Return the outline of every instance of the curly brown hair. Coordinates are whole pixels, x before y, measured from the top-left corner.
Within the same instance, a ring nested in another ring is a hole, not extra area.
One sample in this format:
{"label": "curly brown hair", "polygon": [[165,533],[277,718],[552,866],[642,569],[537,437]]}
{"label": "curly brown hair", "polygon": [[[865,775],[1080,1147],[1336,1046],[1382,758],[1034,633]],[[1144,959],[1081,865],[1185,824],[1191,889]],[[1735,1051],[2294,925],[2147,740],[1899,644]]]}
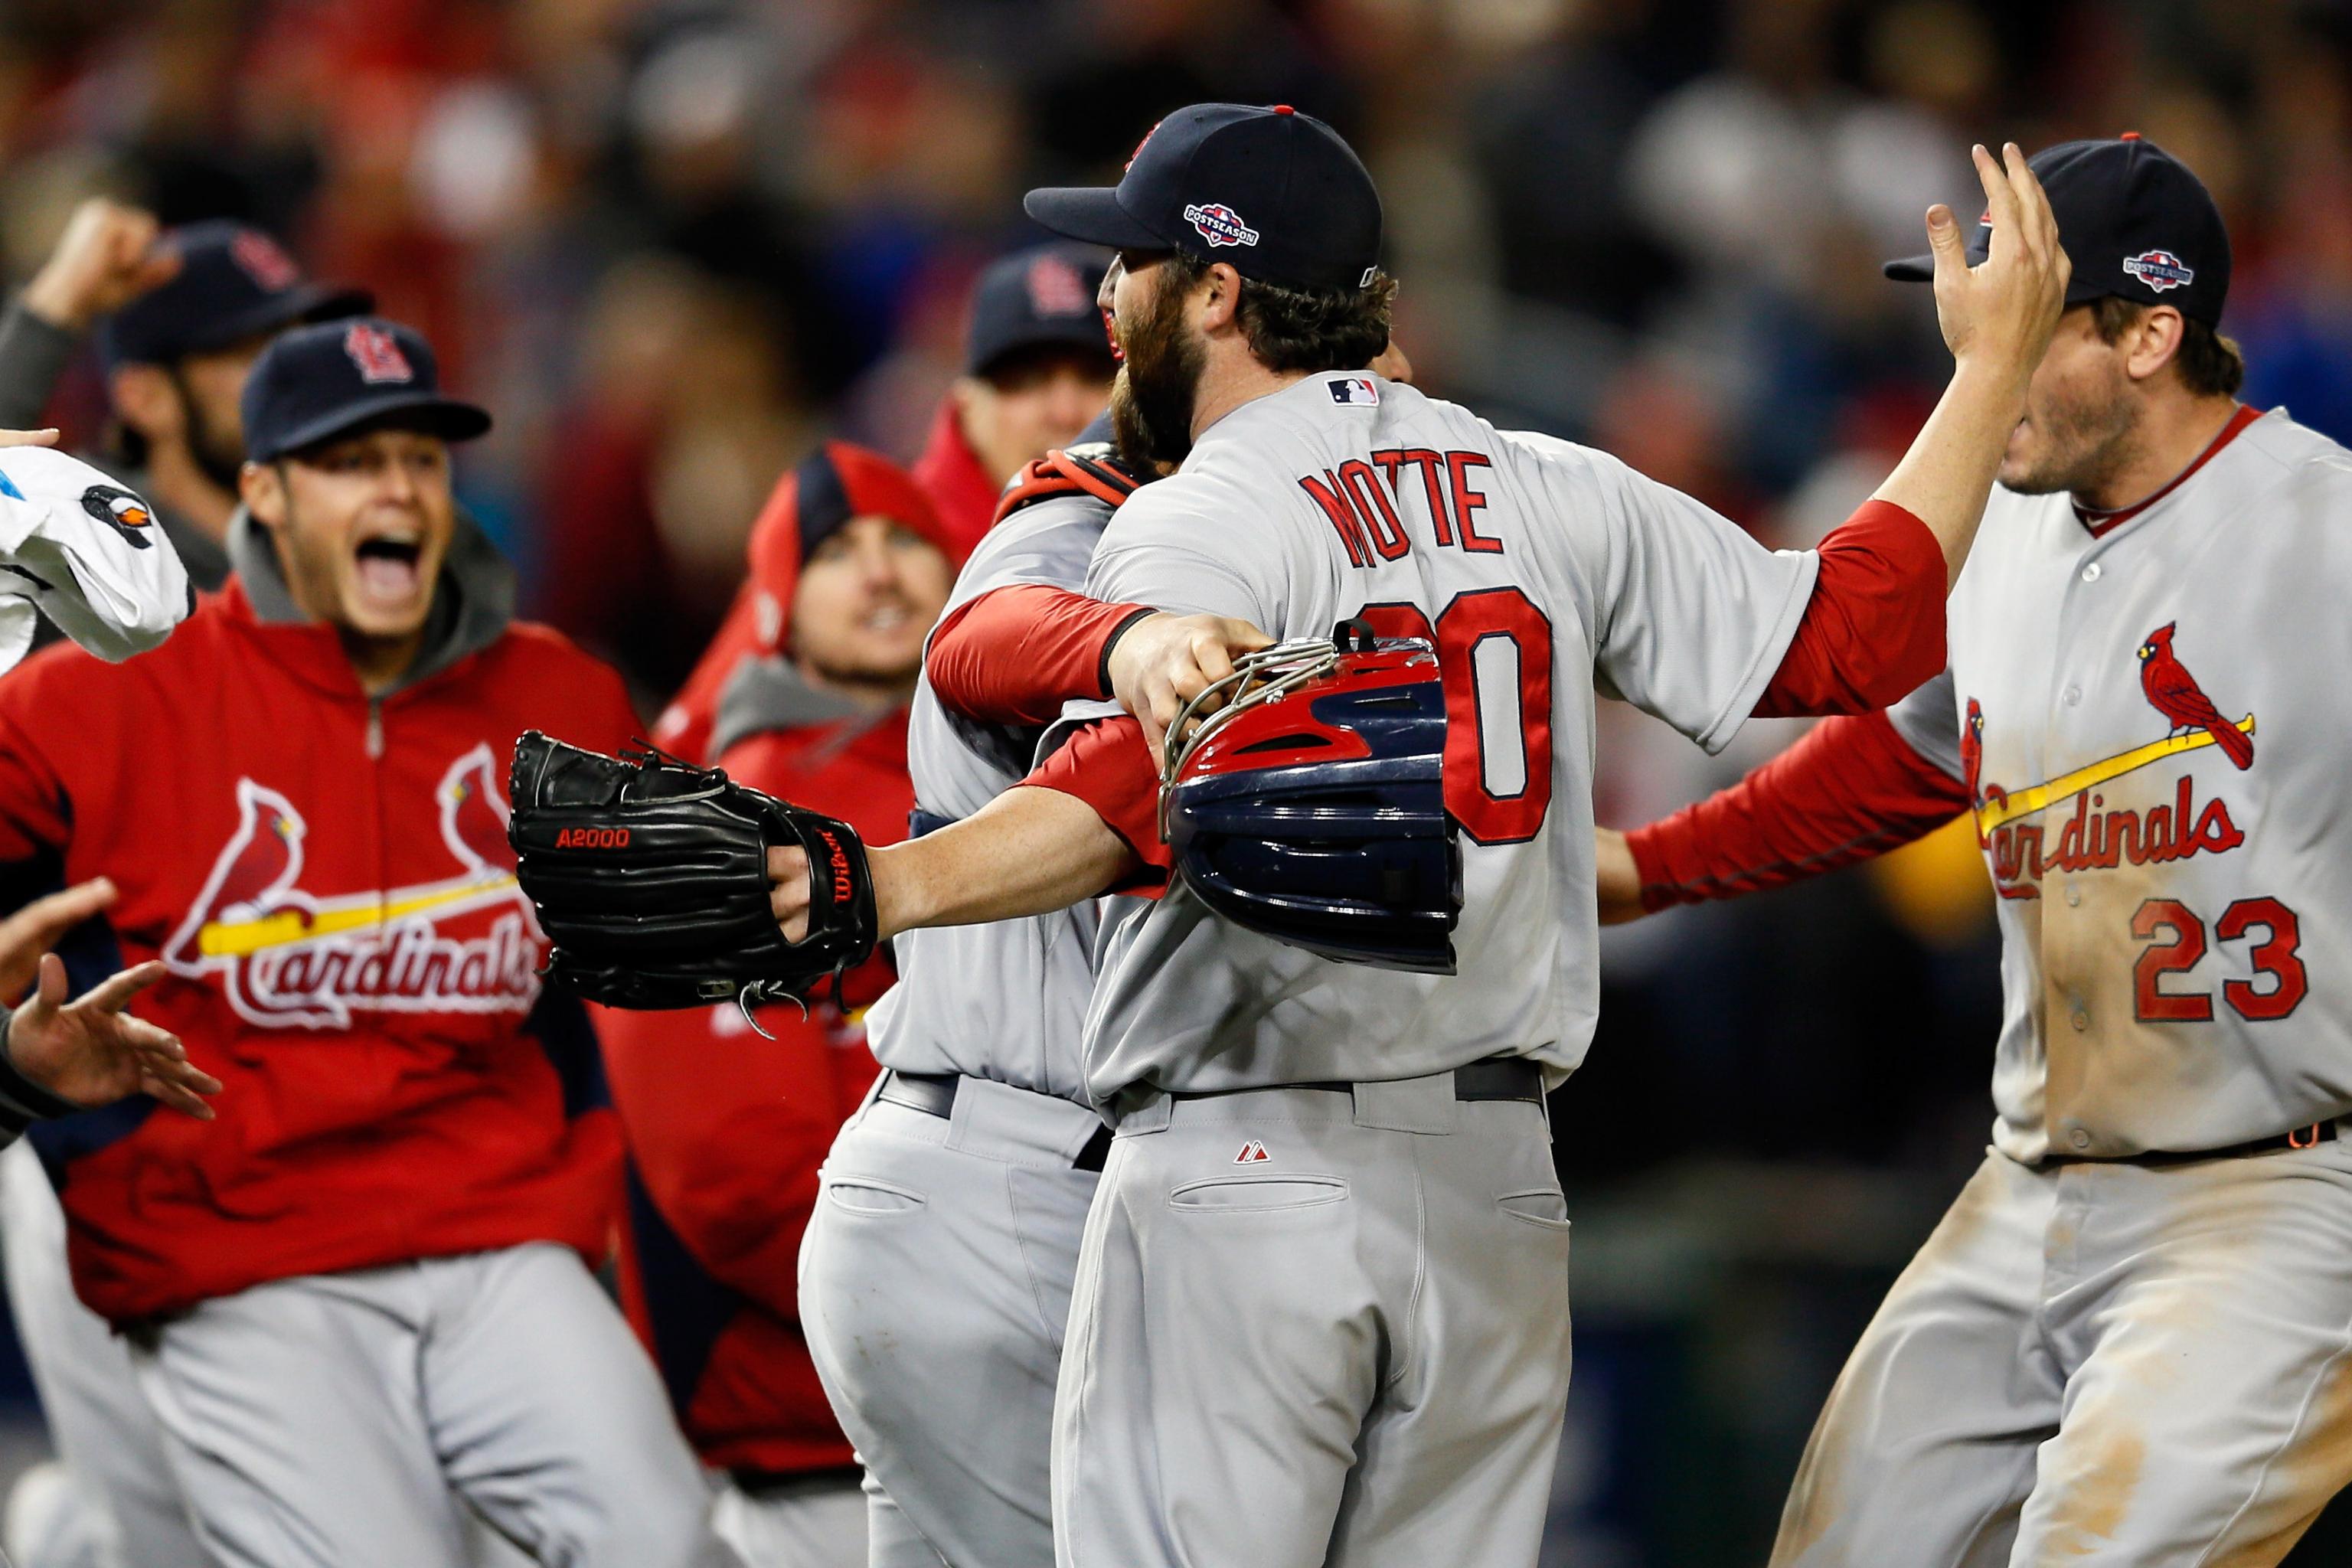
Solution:
{"label": "curly brown hair", "polygon": [[[1244,278],[1238,307],[1239,320],[1255,358],[1273,371],[1353,370],[1366,366],[1387,347],[1397,280],[1376,268],[1361,289],[1314,291]],[[1191,289],[1206,276],[1213,263],[1188,251],[1177,250],[1170,259],[1174,272],[1169,283],[1179,291]]]}

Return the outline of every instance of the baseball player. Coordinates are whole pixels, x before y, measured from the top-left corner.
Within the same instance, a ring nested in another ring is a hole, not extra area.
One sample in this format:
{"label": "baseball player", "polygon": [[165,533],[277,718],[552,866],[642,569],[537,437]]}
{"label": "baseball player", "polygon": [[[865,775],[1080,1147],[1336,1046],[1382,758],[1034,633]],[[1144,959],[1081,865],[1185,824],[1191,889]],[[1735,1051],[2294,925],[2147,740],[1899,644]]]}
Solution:
{"label": "baseball player", "polygon": [[[1377,271],[1380,203],[1359,161],[1328,127],[1289,109],[1202,105],[1161,121],[1114,190],[1033,192],[1028,210],[1053,229],[1120,251],[1105,289],[1125,363],[1112,401],[1122,453],[1181,467],[1119,508],[1093,554],[1092,598],[1248,621],[1280,637],[1320,635],[1360,613],[1438,647],[1457,720],[1447,798],[1463,837],[1462,972],[1442,977],[1337,964],[1216,920],[1180,885],[1111,926],[1083,1033],[1087,1094],[1118,1126],[1087,1223],[1058,1383],[1052,1470],[1056,1560],[1066,1564],[1531,1562],[1540,1532],[1567,1381],[1566,1219],[1547,1143],[1542,1091],[1573,1067],[1590,1034],[1591,927],[1559,920],[1591,884],[1590,696],[1596,679],[1717,746],[1753,710],[1825,710],[1909,688],[1940,663],[1940,609],[2056,312],[2064,270],[2045,202],[2022,161],[1976,157],[1998,225],[1994,257],[1971,271],[1949,212],[1932,214],[1939,303],[1959,368],[1920,442],[1871,503],[1816,553],[1771,555],[1706,510],[1590,451],[1493,428],[1364,369],[1386,341],[1391,283]],[[1153,852],[1157,766],[1132,717],[1089,721],[1026,780],[962,821],[873,855],[872,886],[882,933],[1040,913],[1139,879]],[[789,938],[806,927],[806,856],[774,850],[775,907]]]}
{"label": "baseball player", "polygon": [[[941,405],[911,478],[928,499],[957,560],[967,558],[991,523],[1002,490],[1024,465],[1075,439],[1103,406],[1114,366],[1095,298],[1105,270],[1099,258],[1076,247],[1051,245],[1003,257],[982,272],[973,289],[965,340],[965,367]],[[694,761],[706,757],[718,700],[738,667],[772,632],[747,583],[695,669],[657,721],[653,736],[663,747]]]}
{"label": "baseball player", "polygon": [[163,231],[152,214],[98,196],[78,206],[53,252],[0,318],[0,426],[36,422],[87,331],[97,329],[114,434],[103,464],[148,500],[198,589],[215,592],[229,574],[226,544],[245,451],[237,404],[247,371],[271,336],[289,325],[362,312],[373,303],[366,290],[312,283],[278,243],[257,228],[221,219]]}
{"label": "baseball player", "polygon": [[61,1175],[77,1292],[130,1339],[139,1381],[207,1557],[230,1565],[457,1563],[465,1558],[462,1500],[545,1562],[722,1564],[701,1480],[646,1363],[584,1262],[604,1256],[617,1194],[618,1131],[595,1103],[593,1047],[579,1012],[540,992],[541,942],[514,885],[499,783],[511,736],[532,723],[620,741],[632,722],[617,678],[544,630],[511,624],[511,574],[453,507],[446,446],[487,429],[487,414],[440,395],[431,349],[410,329],[362,317],[293,329],[262,354],[243,393],[246,513],[230,535],[236,577],[162,650],[117,672],[69,649],[48,649],[0,686],[0,859],[60,858],[71,877],[105,869],[121,891],[107,922],[125,952],[165,965],[152,1007],[227,1089],[212,1128],[153,1117],[138,1102],[35,1130],[46,1161]]}
{"label": "baseball player", "polygon": [[2288,418],[2240,405],[2238,351],[2218,332],[2231,263],[2221,216],[2193,174],[2154,144],[2133,137],[2055,145],[2034,157],[2074,265],[2065,313],[2007,447],[1979,551],[1952,594],[1949,668],[1886,713],[1832,720],[1728,792],[1602,847],[1604,915],[1769,888],[1870,857],[1971,813],[1998,899],[2006,1002],[1991,1084],[1997,1114],[1988,1157],[1863,1333],[1819,1420],[1790,1496],[1773,1560],[1778,1564],[2276,1563],[2352,1474],[2352,1152],[2341,1131],[2352,1098],[2344,1033],[2352,991],[2335,960],[2352,931],[2339,800],[2340,707],[2320,678],[2345,656],[2341,523],[2352,502],[2352,454]]}
{"label": "baseball player", "polygon": [[[102,459],[116,478],[152,504],[156,522],[197,590],[218,591],[229,574],[226,542],[244,451],[238,402],[247,373],[270,336],[287,325],[358,312],[371,303],[364,290],[312,284],[274,239],[242,224],[205,222],[163,232],[152,214],[100,196],[82,203],[37,274],[0,317],[0,424],[37,420],[88,331],[97,327],[114,432]],[[52,1501],[37,1510],[10,1507],[8,1519],[55,1538],[89,1537],[96,1563],[171,1568],[201,1561],[121,1342],[74,1297],[63,1251],[64,1222],[54,1191],[29,1145],[0,1155],[0,1211],[9,1303],[60,1459],[19,1479],[19,1487],[47,1488]],[[63,1547],[11,1533],[9,1548],[37,1564],[68,1560]],[[36,644],[56,633],[37,626]]]}
{"label": "baseball player", "polygon": [[[797,1283],[797,1261],[824,1152],[868,1089],[877,1070],[865,1046],[864,1007],[892,981],[889,961],[877,955],[804,1014],[781,1003],[748,1016],[732,1003],[674,1013],[593,1010],[616,1104],[630,1147],[621,1294],[630,1317],[665,1375],[678,1418],[707,1465],[730,1478],[716,1507],[719,1531],[754,1568],[862,1568],[868,1559],[867,1510],[858,1464],[813,1368]],[[738,781],[814,802],[877,844],[903,837],[913,804],[907,726],[926,632],[940,615],[954,573],[950,542],[921,490],[879,454],[832,441],[782,479],[751,539],[751,584],[771,635],[730,682],[719,704],[715,761]],[[906,1308],[920,1316],[948,1305],[936,1279],[908,1283]]]}

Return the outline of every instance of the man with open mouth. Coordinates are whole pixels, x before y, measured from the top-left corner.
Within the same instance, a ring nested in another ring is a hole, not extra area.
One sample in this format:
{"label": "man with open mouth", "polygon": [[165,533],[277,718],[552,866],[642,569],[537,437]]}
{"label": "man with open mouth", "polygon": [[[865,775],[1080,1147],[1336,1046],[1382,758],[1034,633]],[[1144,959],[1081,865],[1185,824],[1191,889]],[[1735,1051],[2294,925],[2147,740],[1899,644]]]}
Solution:
{"label": "man with open mouth", "polygon": [[362,317],[292,328],[264,351],[242,393],[247,456],[228,546],[236,575],[161,650],[119,670],[68,647],[44,651],[0,688],[0,858],[115,880],[108,968],[161,959],[148,1010],[223,1087],[218,1121],[192,1138],[141,1103],[34,1130],[64,1193],[73,1282],[80,1300],[121,1331],[207,1562],[271,1568],[463,1563],[476,1514],[541,1562],[705,1568],[732,1561],[709,1530],[708,1494],[649,1363],[593,1278],[615,1222],[619,1143],[579,1004],[541,987],[544,944],[514,881],[502,777],[513,736],[532,726],[610,748],[635,723],[617,676],[549,631],[513,621],[513,573],[454,502],[448,448],[489,428],[484,410],[442,395],[431,346],[405,325]]}

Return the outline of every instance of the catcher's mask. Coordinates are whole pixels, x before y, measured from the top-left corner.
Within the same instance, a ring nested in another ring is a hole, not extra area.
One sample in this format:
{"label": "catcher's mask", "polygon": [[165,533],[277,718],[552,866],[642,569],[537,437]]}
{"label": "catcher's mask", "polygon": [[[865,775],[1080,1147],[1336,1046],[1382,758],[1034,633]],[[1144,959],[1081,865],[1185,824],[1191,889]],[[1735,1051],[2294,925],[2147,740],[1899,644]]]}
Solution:
{"label": "catcher's mask", "polygon": [[[1160,824],[1178,872],[1204,904],[1237,924],[1331,959],[1437,974],[1455,972],[1452,936],[1463,903],[1460,850],[1442,798],[1446,708],[1435,651],[1420,639],[1378,640],[1360,621],[1340,626],[1332,640],[1290,641],[1236,659],[1234,673],[1195,698],[1171,726],[1163,759]],[[1205,700],[1223,695],[1230,700],[1186,734],[1186,722]]]}

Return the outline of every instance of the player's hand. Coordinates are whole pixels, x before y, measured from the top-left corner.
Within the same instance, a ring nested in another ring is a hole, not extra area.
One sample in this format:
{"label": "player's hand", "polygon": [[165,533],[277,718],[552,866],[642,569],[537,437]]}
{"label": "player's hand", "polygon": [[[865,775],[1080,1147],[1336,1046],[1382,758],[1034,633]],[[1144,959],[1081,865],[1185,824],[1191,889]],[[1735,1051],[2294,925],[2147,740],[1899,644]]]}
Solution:
{"label": "player's hand", "polygon": [[100,877],[34,900],[0,922],[0,1001],[12,1003],[24,995],[36,981],[40,958],[74,928],[111,905],[119,894],[110,879]]}
{"label": "player's hand", "polygon": [[796,943],[804,939],[808,931],[808,912],[812,886],[806,852],[799,847],[772,847],[767,850],[767,872],[772,883],[771,908],[786,941]]}
{"label": "player's hand", "polygon": [[78,331],[171,279],[181,267],[178,254],[157,244],[163,230],[155,215],[101,196],[85,199],[72,215],[57,247],[24,290],[25,307],[54,325]]}
{"label": "player's hand", "polygon": [[1930,207],[1926,219],[1934,262],[1934,290],[1942,333],[1958,363],[1980,362],[2017,374],[2029,375],[2043,356],[2061,312],[2071,270],[2047,197],[2019,145],[2006,143],[2000,162],[1980,144],[1970,150],[1984,191],[1992,225],[1987,260],[1973,268],[1966,263],[1967,237],[1949,206]]}
{"label": "player's hand", "polygon": [[[1139,720],[1154,757],[1159,757],[1168,728],[1184,704],[1215,681],[1233,673],[1232,656],[1269,646],[1272,639],[1249,622],[1231,617],[1157,613],[1136,621],[1118,636],[1107,658],[1113,696],[1126,710]],[[1202,717],[1221,704],[1213,703],[1200,711]]]}
{"label": "player's hand", "polygon": [[1607,925],[1629,922],[1648,913],[1643,904],[1640,875],[1623,831],[1596,826],[1596,879],[1600,924]]}
{"label": "player's hand", "polygon": [[213,1121],[215,1112],[203,1097],[221,1092],[222,1083],[189,1063],[184,1045],[173,1035],[123,1011],[133,996],[165,976],[164,964],[152,961],[114,975],[78,1000],[68,1003],[65,965],[52,953],[39,958],[37,989],[9,1021],[6,1053],[19,1074],[75,1105],[96,1109],[141,1091],[197,1120]]}
{"label": "player's hand", "polygon": [[58,441],[59,432],[57,427],[47,427],[37,430],[15,430],[0,429],[0,448],[18,447],[52,447]]}

